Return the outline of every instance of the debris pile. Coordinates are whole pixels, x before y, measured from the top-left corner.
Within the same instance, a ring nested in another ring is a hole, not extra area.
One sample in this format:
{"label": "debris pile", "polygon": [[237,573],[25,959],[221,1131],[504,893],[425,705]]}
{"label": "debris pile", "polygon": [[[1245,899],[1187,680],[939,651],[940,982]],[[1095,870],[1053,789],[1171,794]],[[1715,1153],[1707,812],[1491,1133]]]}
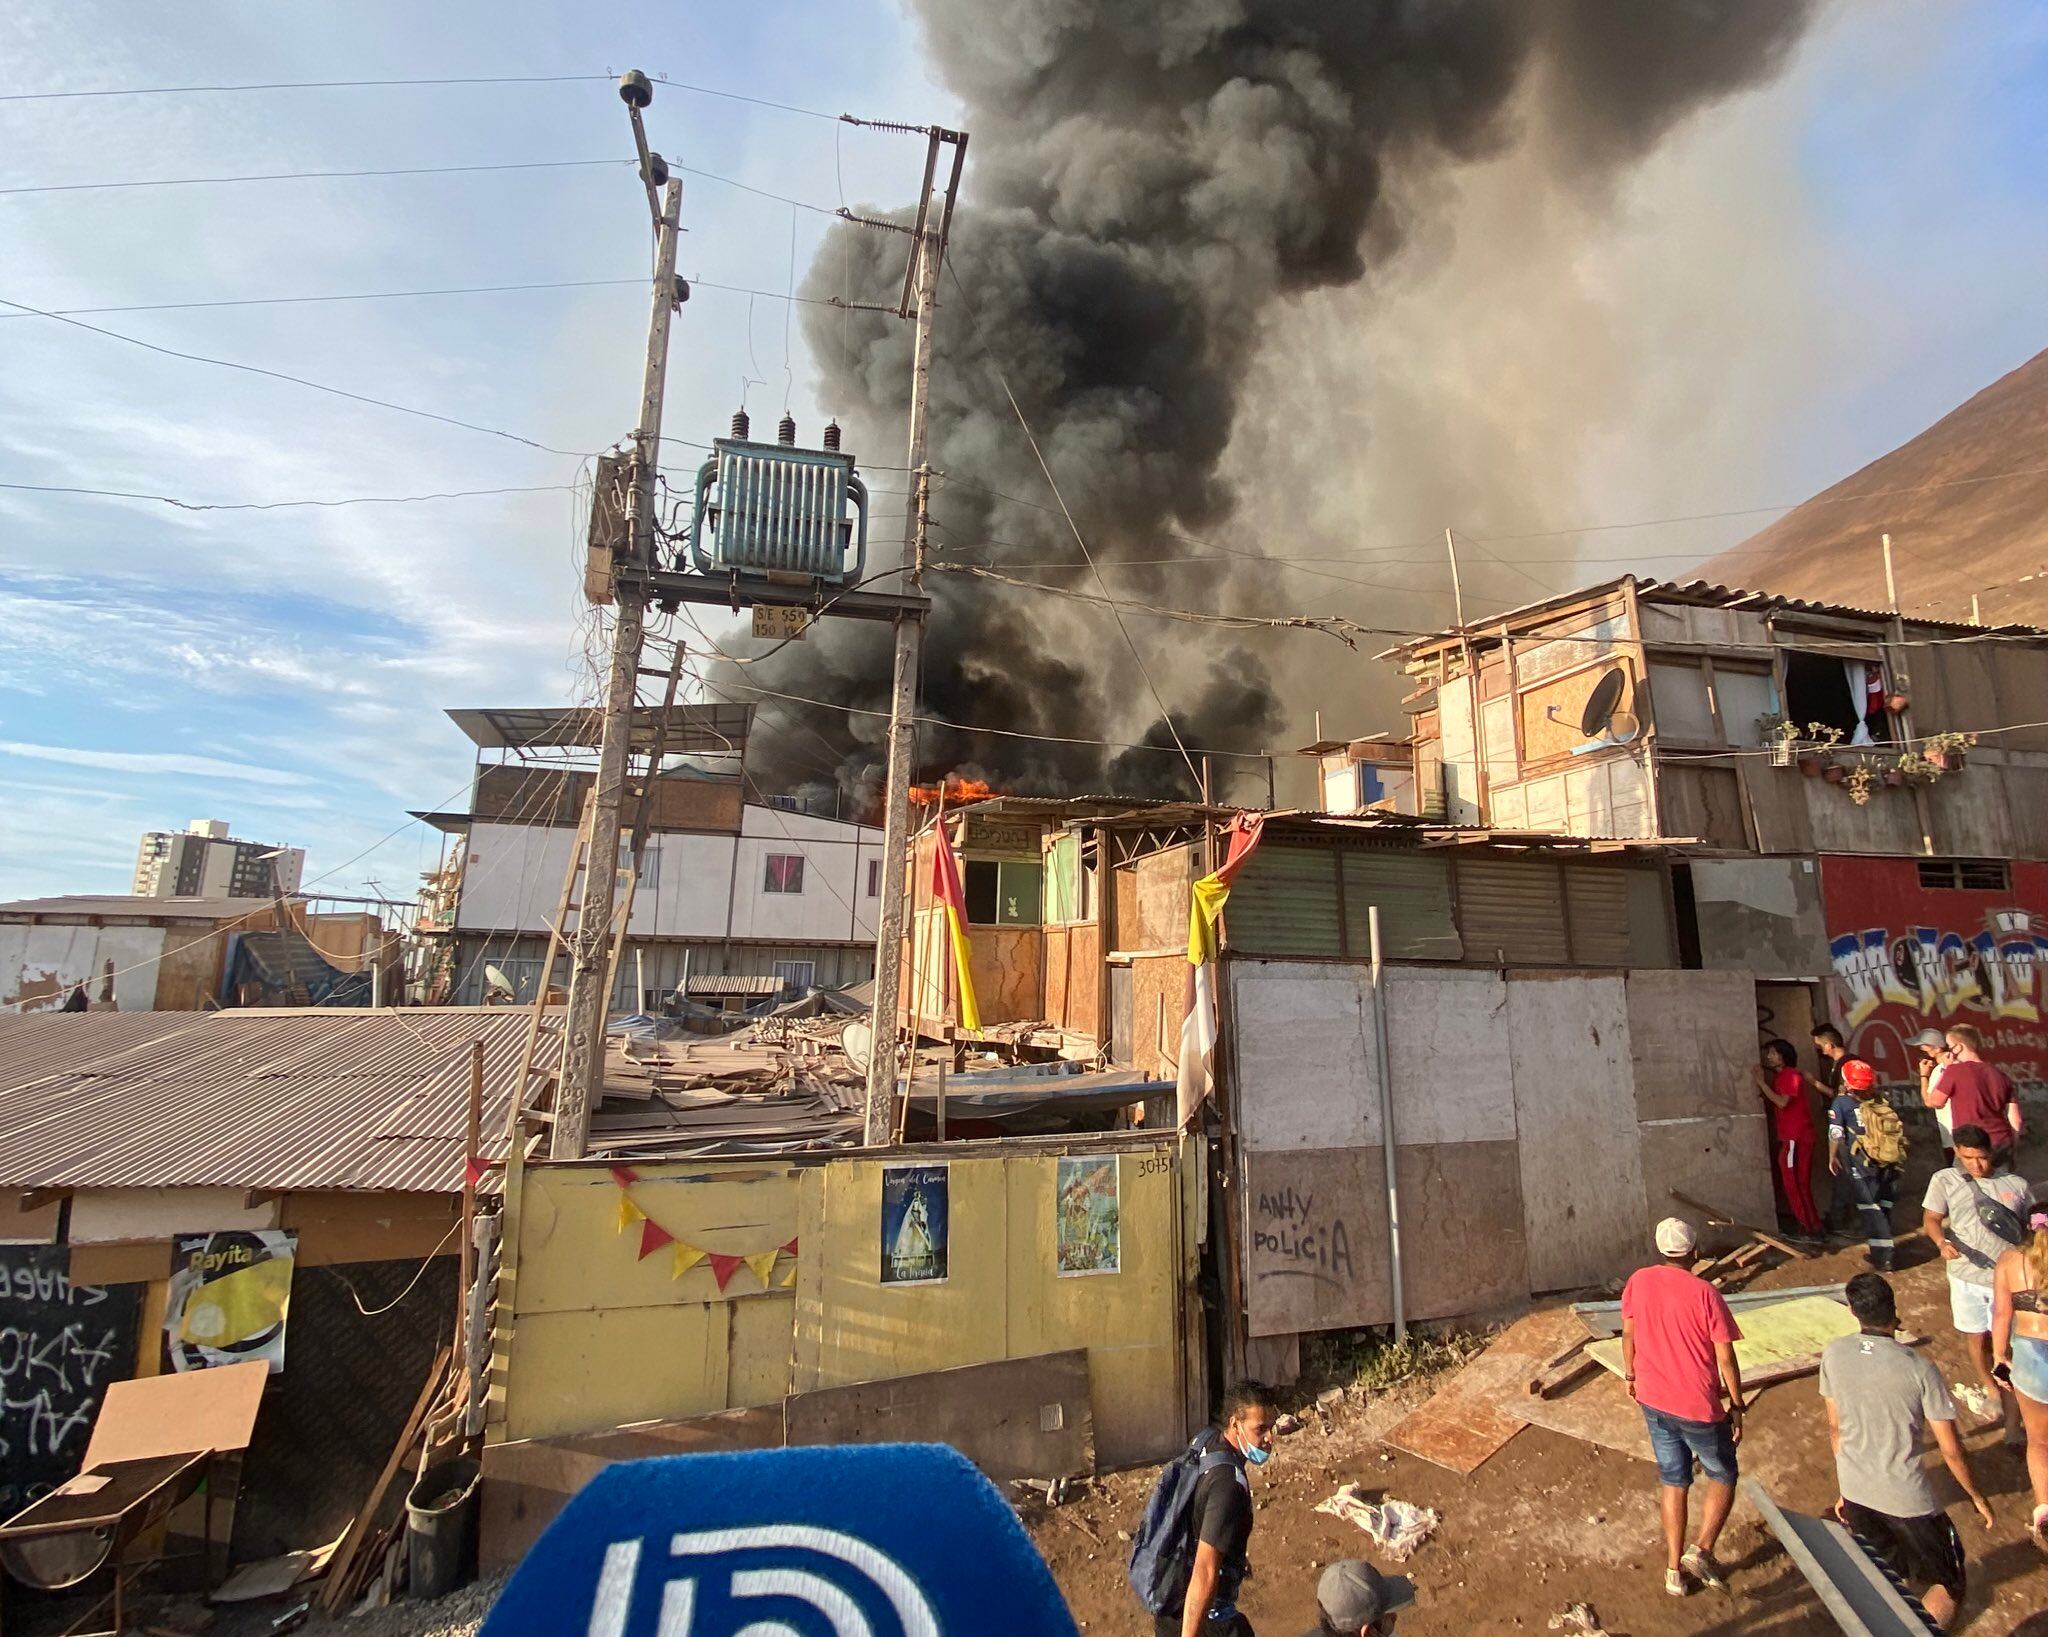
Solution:
{"label": "debris pile", "polygon": [[1353,1522],[1395,1562],[1404,1561],[1428,1539],[1441,1520],[1437,1511],[1388,1497],[1376,1503],[1367,1500],[1360,1484],[1346,1483],[1314,1509]]}

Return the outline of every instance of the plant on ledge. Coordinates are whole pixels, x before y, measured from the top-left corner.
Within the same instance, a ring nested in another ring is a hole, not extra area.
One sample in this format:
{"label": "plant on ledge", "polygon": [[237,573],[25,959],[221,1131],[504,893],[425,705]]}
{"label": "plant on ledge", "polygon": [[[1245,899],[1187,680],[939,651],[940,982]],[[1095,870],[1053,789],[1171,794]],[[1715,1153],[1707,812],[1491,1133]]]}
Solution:
{"label": "plant on ledge", "polygon": [[1978,735],[1974,733],[1944,732],[1929,736],[1923,743],[1924,757],[1935,768],[1942,772],[1958,770],[1965,765],[1967,751],[1978,743]]}

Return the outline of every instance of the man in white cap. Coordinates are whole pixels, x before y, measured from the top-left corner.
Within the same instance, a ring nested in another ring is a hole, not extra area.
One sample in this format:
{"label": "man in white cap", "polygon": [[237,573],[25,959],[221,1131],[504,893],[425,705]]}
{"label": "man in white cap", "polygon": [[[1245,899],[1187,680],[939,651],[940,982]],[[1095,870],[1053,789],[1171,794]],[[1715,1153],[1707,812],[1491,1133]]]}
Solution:
{"label": "man in white cap", "polygon": [[1933,1109],[1940,1134],[1944,1165],[1953,1165],[1953,1112],[1946,1097],[1936,1096],[1952,1055],[1945,1035],[1937,1029],[1929,1028],[1922,1031],[1909,1042],[1914,1049],[1923,1105]]}
{"label": "man in white cap", "polygon": [[[1712,1552],[1731,1509],[1738,1475],[1736,1448],[1742,1436],[1742,1384],[1734,1347],[1741,1334],[1719,1289],[1689,1271],[1697,1235],[1685,1220],[1667,1217],[1654,1232],[1661,1262],[1632,1274],[1621,1297],[1623,1371],[1629,1392],[1643,1411],[1661,1484],[1661,1515],[1667,1555],[1665,1590],[1672,1596],[1686,1596],[1694,1583],[1719,1588],[1726,1585]],[[1694,1459],[1707,1479],[1699,1532],[1690,1548],[1684,1546]]]}
{"label": "man in white cap", "polygon": [[1323,1571],[1317,1587],[1318,1625],[1301,1637],[1386,1637],[1395,1630],[1397,1612],[1414,1602],[1414,1583],[1403,1576],[1384,1576],[1364,1560],[1351,1559],[1334,1562]]}

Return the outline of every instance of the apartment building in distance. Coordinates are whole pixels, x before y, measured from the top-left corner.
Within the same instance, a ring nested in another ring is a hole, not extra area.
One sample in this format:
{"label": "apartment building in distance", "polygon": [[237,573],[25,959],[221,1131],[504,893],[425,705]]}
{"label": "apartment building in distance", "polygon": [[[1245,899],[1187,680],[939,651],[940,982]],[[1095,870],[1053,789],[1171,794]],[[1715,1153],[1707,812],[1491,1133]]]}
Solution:
{"label": "apartment building in distance", "polygon": [[[851,819],[798,810],[796,802],[762,790],[745,767],[752,706],[693,703],[675,706],[665,727],[658,707],[636,709],[624,821],[629,831],[645,801],[646,835],[612,1001],[621,1010],[659,1009],[675,994],[721,1010],[736,1010],[785,994],[862,982],[872,975],[881,874],[882,831]],[[416,814],[447,837],[440,866],[426,877],[417,927],[422,947],[413,987],[426,1000],[476,1005],[492,995],[494,970],[522,1003],[536,996],[593,781],[599,720],[592,711],[567,708],[450,710],[449,715],[479,749],[468,810]],[[569,960],[558,953],[548,982],[566,985]],[[618,868],[622,892],[632,855],[623,835]],[[651,779],[644,770],[649,759],[662,764]]]}
{"label": "apartment building in distance", "polygon": [[141,838],[132,890],[134,896],[157,898],[262,898],[297,892],[303,872],[304,850],[231,838],[227,822],[214,819],[191,820],[184,832],[147,832]]}

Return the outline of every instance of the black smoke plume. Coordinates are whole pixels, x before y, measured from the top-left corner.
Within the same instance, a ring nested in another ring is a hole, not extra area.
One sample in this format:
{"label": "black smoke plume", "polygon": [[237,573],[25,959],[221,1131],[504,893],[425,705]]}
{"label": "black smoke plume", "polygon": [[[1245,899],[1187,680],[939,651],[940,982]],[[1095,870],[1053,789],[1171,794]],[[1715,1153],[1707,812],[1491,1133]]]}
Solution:
{"label": "black smoke plume", "polygon": [[[1384,184],[1402,172],[1493,157],[1522,139],[1539,112],[1558,166],[1592,182],[1638,159],[1692,110],[1775,73],[1807,24],[1804,0],[983,0],[916,0],[936,71],[961,96],[972,144],[937,321],[931,433],[938,563],[981,566],[1089,595],[1099,592],[1003,390],[1014,391],[1065,499],[1116,594],[1136,604],[1295,613],[1252,557],[1286,546],[1287,496],[1235,494],[1219,474],[1264,319],[1292,296],[1359,280],[1409,234]],[[1145,678],[1105,608],[943,569],[926,577],[937,603],[922,667],[923,713],[1015,735],[923,727],[920,776],[961,769],[1009,791],[1189,794],[1193,784]],[[878,495],[881,540],[897,538],[910,486],[900,467],[910,371],[910,326],[885,316],[808,307],[805,335],[822,375],[818,398],[844,422]],[[1258,753],[1289,725],[1260,658],[1221,629],[1168,621],[1134,608],[1124,616],[1182,738],[1192,745]],[[873,802],[884,752],[881,719],[767,700],[756,766],[784,789],[826,780],[857,809]],[[757,686],[884,711],[890,667],[884,631],[833,622],[742,676]],[[809,269],[804,293],[885,302],[902,286],[903,235],[842,225]],[[1241,567],[1191,576],[1147,561],[1215,549],[1246,554]],[[1326,636],[1292,631],[1279,641],[1327,644],[1330,666],[1369,667]],[[1344,406],[1300,404],[1305,436]]]}

